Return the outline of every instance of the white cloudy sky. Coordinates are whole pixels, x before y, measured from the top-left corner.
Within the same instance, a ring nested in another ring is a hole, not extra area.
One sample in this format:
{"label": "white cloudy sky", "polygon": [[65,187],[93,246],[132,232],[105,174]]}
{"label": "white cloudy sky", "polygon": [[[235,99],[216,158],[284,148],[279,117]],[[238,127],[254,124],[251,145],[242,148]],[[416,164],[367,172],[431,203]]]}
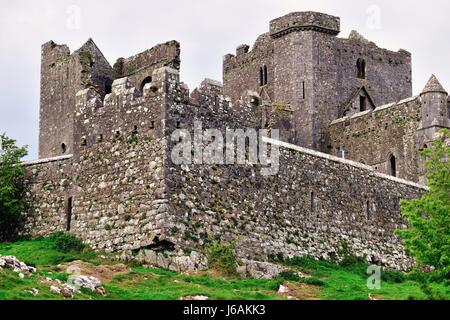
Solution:
{"label": "white cloudy sky", "polygon": [[[181,77],[192,89],[206,77],[220,80],[222,56],[229,52],[234,53],[236,46],[243,43],[252,44],[258,35],[268,30],[268,23],[272,19],[293,11],[313,10],[341,16],[342,32],[340,36],[346,37],[353,28],[379,45],[392,50],[406,49],[413,53],[413,70],[414,92],[419,93],[431,74],[435,73],[446,88],[450,88],[450,48],[448,15],[450,11],[450,0],[438,0],[419,1],[413,0],[361,0],[357,1],[345,0],[200,0],[94,0],[0,0],[0,133],[5,132],[20,143],[30,145],[30,158],[37,157],[39,98],[40,45],[49,40],[68,44],[73,51],[91,36],[112,64],[119,57],[126,57],[142,51],[158,43],[174,39],[182,43],[182,66]],[[80,28],[71,28],[76,20],[72,19],[73,8],[80,8]]]}

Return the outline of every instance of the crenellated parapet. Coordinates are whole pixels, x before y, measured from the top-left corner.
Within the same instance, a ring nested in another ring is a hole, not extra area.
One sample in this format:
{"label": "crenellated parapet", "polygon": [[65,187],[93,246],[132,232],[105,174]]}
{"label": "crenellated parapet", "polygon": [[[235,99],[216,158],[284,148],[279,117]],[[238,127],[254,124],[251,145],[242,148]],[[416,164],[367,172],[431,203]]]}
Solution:
{"label": "crenellated parapet", "polygon": [[[145,85],[142,91],[134,86],[128,77],[115,80],[112,85],[111,93],[106,95],[103,100],[93,89],[86,89],[79,92],[76,97],[75,138],[76,145],[75,156],[87,151],[96,144],[119,139],[125,139],[131,135],[137,135],[153,137],[164,137],[166,114],[166,102],[170,94],[177,91],[180,86],[178,71],[167,67],[164,67],[153,71],[153,81]],[[185,92],[179,89],[181,93]],[[187,92],[183,93],[188,96]]]}
{"label": "crenellated parapet", "polygon": [[338,35],[340,32],[340,18],[338,17],[316,12],[294,12],[271,21],[270,26],[270,33],[273,38],[281,37],[291,32],[302,31],[309,31],[311,30],[325,33],[333,35]]}

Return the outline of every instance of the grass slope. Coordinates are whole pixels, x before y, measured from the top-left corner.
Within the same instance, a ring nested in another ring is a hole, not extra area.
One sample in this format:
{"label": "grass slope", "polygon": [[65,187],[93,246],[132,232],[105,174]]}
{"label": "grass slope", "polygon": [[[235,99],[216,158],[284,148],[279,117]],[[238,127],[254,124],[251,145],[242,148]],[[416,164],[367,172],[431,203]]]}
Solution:
{"label": "grass slope", "polygon": [[[293,290],[291,295],[298,297],[339,300],[367,300],[370,294],[379,299],[425,299],[417,283],[397,272],[383,272],[381,290],[370,291],[367,287],[367,265],[355,264],[345,267],[334,263],[303,258],[299,258],[284,263],[295,269],[312,275],[312,279],[300,280],[288,275],[272,280],[240,279],[226,279],[211,273],[202,273],[187,275],[156,268],[150,269],[139,266],[131,267],[130,271],[116,276],[103,284],[108,293],[106,297],[86,291],[76,295],[75,299],[152,300],[177,300],[187,296],[204,295],[211,299],[260,300],[286,299],[276,293],[281,283],[287,285]],[[48,286],[41,281],[47,277],[66,281],[68,275],[55,268],[59,264],[80,260],[96,265],[112,265],[118,262],[104,254],[98,254],[85,248],[81,253],[71,252],[61,252],[56,249],[55,238],[50,238],[6,244],[0,244],[0,255],[13,255],[23,262],[38,268],[38,272],[30,278],[20,279],[17,274],[9,270],[0,270],[0,300],[24,299],[49,300],[63,299],[49,290]],[[443,284],[436,284],[434,289],[439,289],[448,295],[448,288]],[[39,289],[39,294],[35,297],[28,291],[32,288]]]}

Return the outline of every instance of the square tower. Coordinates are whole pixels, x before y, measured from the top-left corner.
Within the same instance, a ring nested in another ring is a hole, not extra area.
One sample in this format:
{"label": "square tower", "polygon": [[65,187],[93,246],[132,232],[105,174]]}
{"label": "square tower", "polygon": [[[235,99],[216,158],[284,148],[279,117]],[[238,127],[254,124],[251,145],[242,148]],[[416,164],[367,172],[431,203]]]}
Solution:
{"label": "square tower", "polygon": [[290,119],[291,123],[280,130],[290,130],[289,141],[298,145],[328,153],[328,127],[331,122],[345,115],[369,109],[389,102],[402,100],[412,95],[411,54],[403,49],[395,52],[380,48],[375,44],[365,39],[356,32],[352,32],[349,38],[337,38],[340,31],[340,18],[318,12],[293,12],[270,22],[270,30],[258,38],[253,48],[249,51],[249,46],[241,45],[235,55],[227,54],[224,59],[224,93],[230,96],[233,101],[239,100],[243,93],[249,90],[259,94],[263,105],[292,113],[285,119]]}
{"label": "square tower", "polygon": [[93,41],[89,39],[80,49],[71,54],[69,48],[65,45],[58,45],[52,41],[45,43],[42,47],[40,99],[40,122],[39,145],[39,158],[48,158],[73,153],[73,147],[75,96],[78,91],[88,88],[93,88],[103,96],[110,92],[113,79],[113,71],[108,62]]}

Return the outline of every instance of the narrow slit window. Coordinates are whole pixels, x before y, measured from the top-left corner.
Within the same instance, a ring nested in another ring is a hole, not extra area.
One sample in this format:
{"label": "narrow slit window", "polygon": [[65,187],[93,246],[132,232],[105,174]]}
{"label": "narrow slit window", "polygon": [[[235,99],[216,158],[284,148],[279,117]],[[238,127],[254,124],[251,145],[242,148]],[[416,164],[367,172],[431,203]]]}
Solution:
{"label": "narrow slit window", "polygon": [[264,84],[264,72],[262,66],[260,69],[260,86],[263,86]]}
{"label": "narrow slit window", "polygon": [[306,96],[305,82],[304,80],[302,83],[302,94],[304,100]]}
{"label": "narrow slit window", "polygon": [[315,194],[314,192],[310,192],[310,213],[315,213],[316,208],[315,199]]}
{"label": "narrow slit window", "polygon": [[266,65],[264,67],[264,85],[267,85],[268,83],[268,69]]}
{"label": "narrow slit window", "polygon": [[367,98],[364,96],[360,96],[360,111],[362,112],[367,110]]}
{"label": "narrow slit window", "polygon": [[365,79],[366,77],[366,64],[365,60],[360,58],[360,59],[357,60],[357,78],[361,79]]}
{"label": "narrow slit window", "polygon": [[389,172],[391,176],[396,177],[397,175],[397,168],[396,157],[393,155],[391,155],[389,159]]}
{"label": "narrow slit window", "polygon": [[370,201],[368,199],[366,202],[365,209],[366,207],[366,212],[367,220],[370,220],[368,221],[372,220],[372,217],[370,205]]}
{"label": "narrow slit window", "polygon": [[71,197],[69,197],[67,201],[66,208],[66,231],[70,231],[71,229],[72,214],[73,208],[73,198]]}

